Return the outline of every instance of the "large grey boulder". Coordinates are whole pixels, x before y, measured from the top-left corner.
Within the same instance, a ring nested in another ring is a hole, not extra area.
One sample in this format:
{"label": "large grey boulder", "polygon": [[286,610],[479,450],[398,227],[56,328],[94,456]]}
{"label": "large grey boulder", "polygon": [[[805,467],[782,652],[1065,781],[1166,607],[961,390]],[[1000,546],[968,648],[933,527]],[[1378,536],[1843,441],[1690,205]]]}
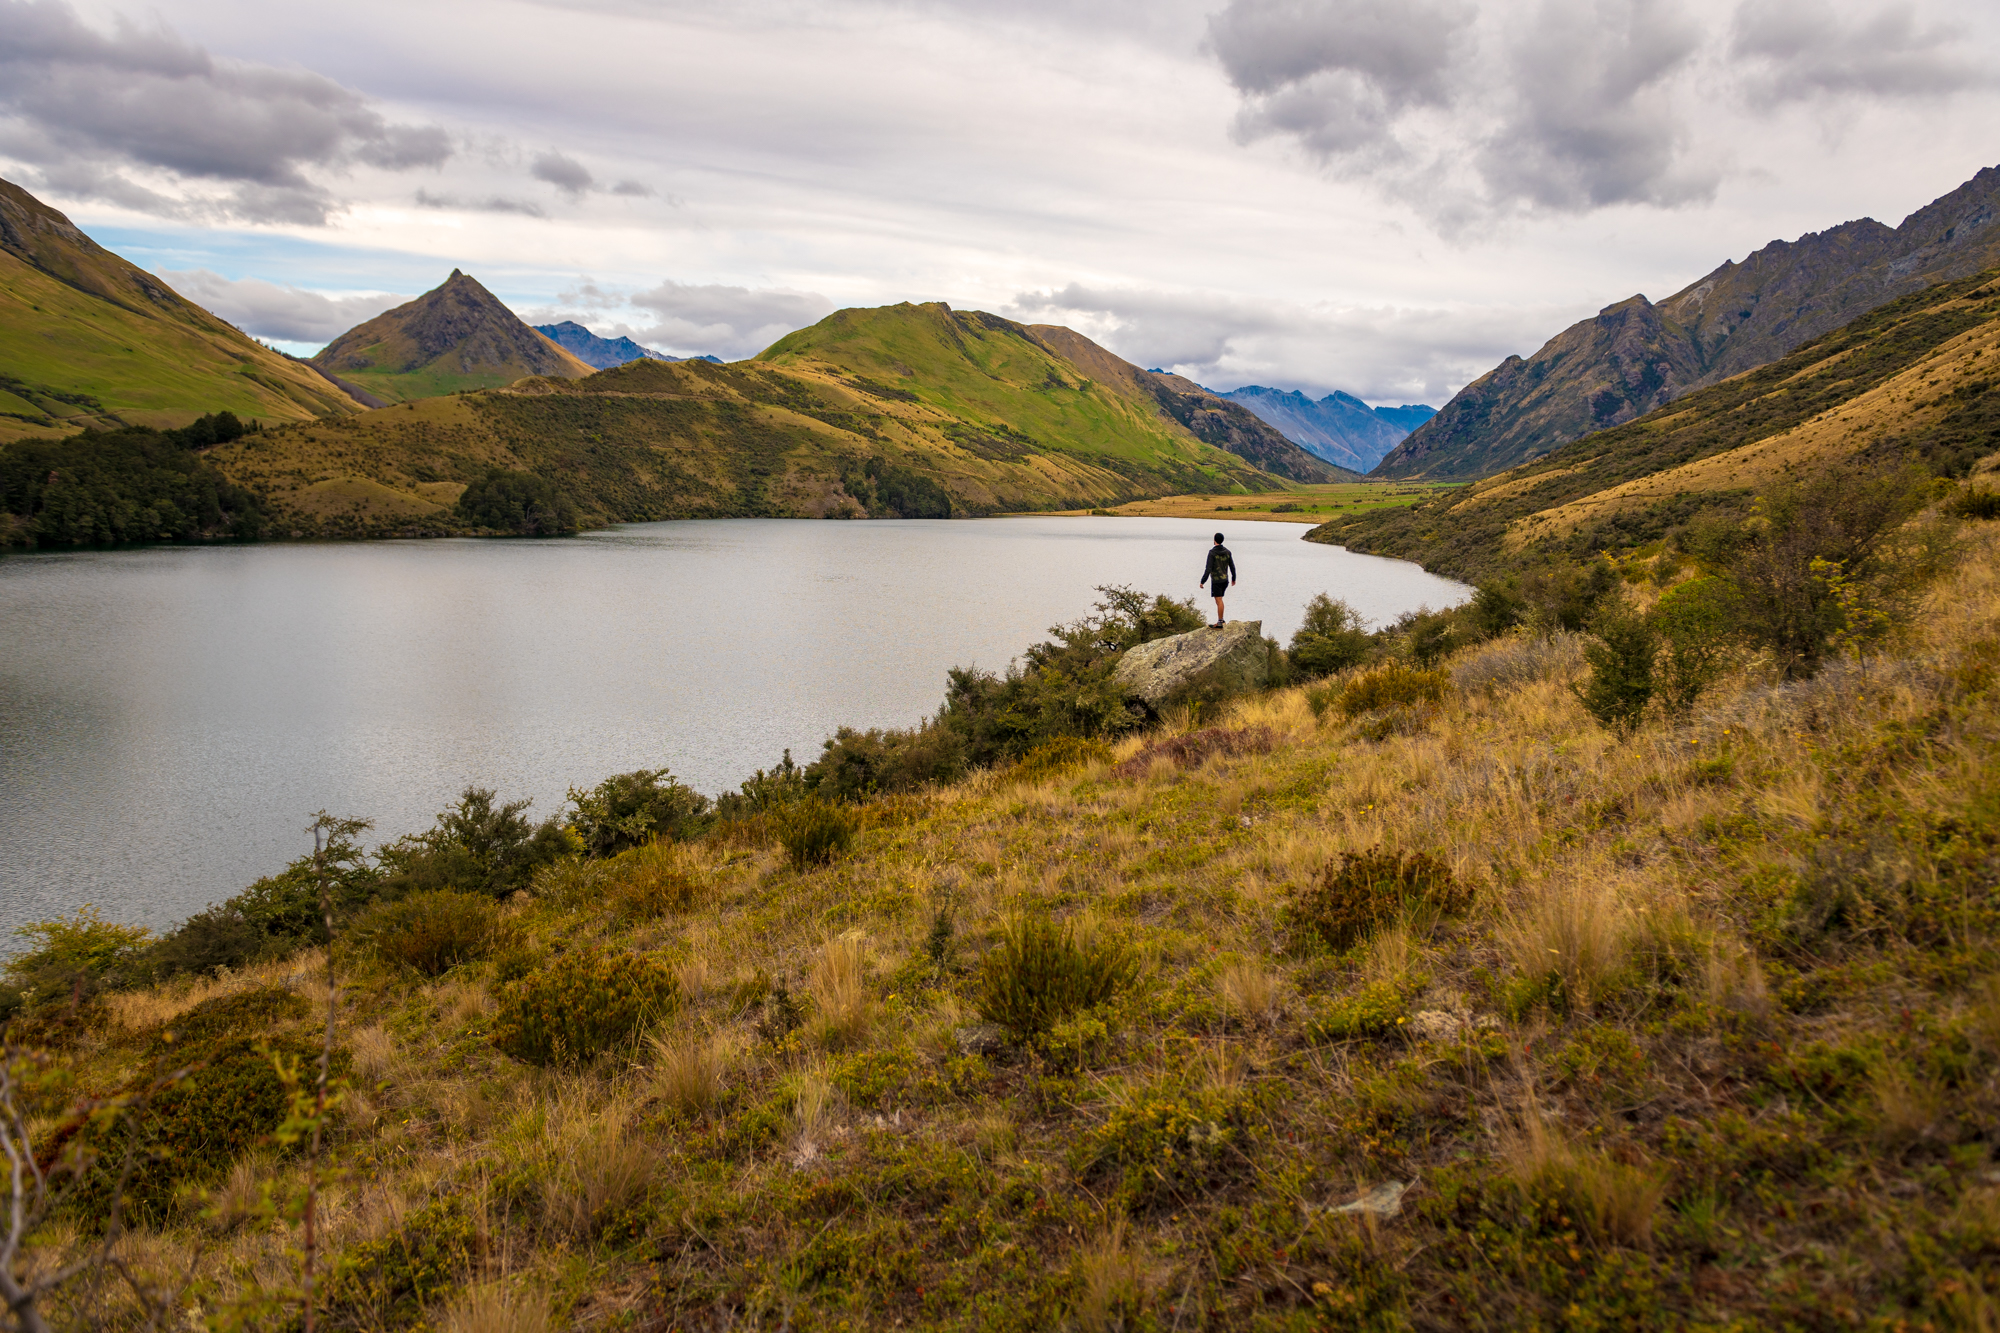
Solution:
{"label": "large grey boulder", "polygon": [[1261,621],[1230,622],[1221,630],[1207,628],[1143,643],[1125,652],[1112,679],[1127,695],[1155,708],[1183,688],[1197,683],[1225,694],[1250,692],[1264,687],[1269,681],[1270,663],[1268,647],[1261,635]]}

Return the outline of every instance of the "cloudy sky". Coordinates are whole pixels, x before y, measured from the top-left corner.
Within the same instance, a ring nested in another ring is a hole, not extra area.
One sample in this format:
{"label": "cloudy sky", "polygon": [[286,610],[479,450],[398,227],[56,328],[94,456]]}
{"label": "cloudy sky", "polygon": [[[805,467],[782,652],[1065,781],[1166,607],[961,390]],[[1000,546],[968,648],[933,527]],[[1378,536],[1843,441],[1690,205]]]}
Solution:
{"label": "cloudy sky", "polygon": [[300,353],[463,267],[535,323],[567,317],[671,351],[742,357],[839,306],[929,300],[1079,328],[1139,364],[1170,366],[1218,389],[1253,383],[1435,405],[1509,352],[1528,353],[1567,323],[1639,291],[1657,299],[1762,244],[1865,215],[1891,223],[2000,159],[2000,6],[1916,0],[741,0],[349,0],[338,6],[276,5],[267,0],[0,0],[0,171],[64,210],[99,239],[255,334]]}

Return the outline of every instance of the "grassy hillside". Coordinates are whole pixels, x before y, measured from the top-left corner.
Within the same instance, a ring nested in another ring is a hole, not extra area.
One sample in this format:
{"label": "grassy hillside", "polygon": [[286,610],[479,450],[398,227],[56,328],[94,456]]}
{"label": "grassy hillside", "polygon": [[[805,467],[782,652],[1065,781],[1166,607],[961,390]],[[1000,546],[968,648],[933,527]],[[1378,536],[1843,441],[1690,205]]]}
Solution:
{"label": "grassy hillside", "polygon": [[[896,356],[937,360],[939,322],[926,306],[877,312],[841,312],[819,327],[809,356],[788,338],[759,360],[734,364],[635,362],[579,380],[534,378],[505,389],[426,399],[340,421],[293,427],[216,449],[210,457],[234,480],[262,497],[275,533],[359,535],[453,531],[455,496],[494,467],[529,473],[562,489],[585,523],[724,516],[931,516],[1094,506],[1161,494],[1270,492],[1285,482],[1202,440],[1147,401],[1109,392],[1041,345],[1008,333],[986,343],[990,373],[938,367],[923,371]],[[899,376],[894,384],[862,372],[861,367]]]}
{"label": "grassy hillside", "polygon": [[[2000,535],[1986,523],[1884,651],[1788,684],[1746,657],[1688,715],[1616,738],[1591,723],[1572,691],[1584,668],[1575,637],[1509,634],[1443,662],[1434,705],[1351,709],[1361,677],[1244,700],[1204,719],[859,807],[854,844],[821,867],[786,858],[782,816],[749,807],[697,837],[588,861],[558,855],[517,899],[415,898],[363,917],[338,941],[337,1072],[352,1084],[331,1124],[315,1199],[322,1327],[470,1329],[1986,1329],[2000,1312],[2000,675]],[[46,1005],[28,1027],[86,1091],[110,1092],[206,1052],[209,1071],[156,1122],[195,1153],[133,1175],[138,1228],[120,1247],[138,1286],[221,1327],[279,1327],[297,1307],[304,1150],[213,1150],[203,1127],[239,1124],[257,1069],[248,1041],[303,1059],[320,1040],[323,954],[309,952],[214,979],[114,991],[78,1015]],[[430,855],[493,844],[490,806],[439,823]],[[254,890],[257,912],[312,911],[305,863]],[[71,1298],[103,1327],[137,1326],[129,1289],[109,1283]],[[634,994],[654,997],[639,1035],[572,1057]],[[47,1260],[89,1243],[68,1219],[37,1237]],[[1038,1021],[1019,1001],[1068,988],[1075,1006]],[[509,893],[514,871],[470,865]],[[360,874],[336,852],[336,893]]]}
{"label": "grassy hillside", "polygon": [[963,429],[1002,440],[1059,442],[1066,451],[1138,459],[1157,454],[1159,437],[1187,435],[1226,450],[1272,474],[1305,483],[1353,477],[1309,454],[1253,414],[1183,379],[1144,372],[1064,326],[1023,325],[983,312],[954,311],[943,303],[842,310],[815,325],[786,336],[757,357],[760,362],[821,373],[892,399],[907,393],[965,423]]}
{"label": "grassy hillside", "polygon": [[592,368],[518,318],[474,279],[454,268],[445,284],[342,334],[312,358],[313,366],[358,386],[381,401],[392,404],[462,391],[502,387],[528,376],[579,378],[592,373]]}
{"label": "grassy hillside", "polygon": [[85,425],[179,427],[206,413],[229,411],[246,420],[285,421],[358,411],[358,404],[310,368],[269,349],[172,292],[163,283],[95,244],[67,219],[9,182],[0,181],[0,445],[17,438],[63,433]]}
{"label": "grassy hillside", "polygon": [[1705,512],[1731,520],[1745,515],[1759,488],[1830,465],[1911,463],[1951,477],[2000,447],[2000,272],[1990,272],[1893,301],[1778,361],[1689,395],[1641,419],[1575,441],[1536,461],[1450,494],[1402,510],[1335,519],[1310,534],[1310,539],[1417,561],[1436,572],[1477,582],[1544,560],[1632,550],[1688,530]]}

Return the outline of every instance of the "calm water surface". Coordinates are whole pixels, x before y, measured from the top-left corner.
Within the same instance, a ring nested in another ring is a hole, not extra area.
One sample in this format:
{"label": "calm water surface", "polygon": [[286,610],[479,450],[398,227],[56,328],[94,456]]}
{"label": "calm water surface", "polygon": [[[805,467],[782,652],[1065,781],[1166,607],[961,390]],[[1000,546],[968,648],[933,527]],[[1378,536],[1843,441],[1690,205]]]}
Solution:
{"label": "calm water surface", "polygon": [[[0,560],[0,931],[93,902],[110,917],[166,927],[310,849],[302,828],[314,810],[375,818],[381,840],[421,829],[470,782],[558,811],[566,789],[634,768],[663,766],[706,793],[730,788],[789,748],[804,762],[836,725],[907,725],[937,709],[950,665],[1002,668],[1052,624],[1087,612],[1101,583],[1194,595],[1213,524],[1188,520],[1078,517],[896,522],[703,521],[640,525],[556,541],[449,541],[193,548],[10,557]],[[1262,619],[1266,634],[1287,641],[1309,596],[1329,591],[1380,622],[1417,607],[1456,605],[1470,590],[1414,566],[1301,541],[1303,526],[1248,522],[1227,528],[1242,580],[1229,601],[1231,619]]]}

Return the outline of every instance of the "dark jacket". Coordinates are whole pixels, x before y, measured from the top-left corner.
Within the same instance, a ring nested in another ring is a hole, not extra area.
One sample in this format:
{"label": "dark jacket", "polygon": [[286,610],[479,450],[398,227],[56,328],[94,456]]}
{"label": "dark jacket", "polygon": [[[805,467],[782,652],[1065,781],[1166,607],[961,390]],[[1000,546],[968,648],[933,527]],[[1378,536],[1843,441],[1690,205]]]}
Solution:
{"label": "dark jacket", "polygon": [[1224,545],[1218,544],[1211,548],[1208,554],[1206,568],[1200,583],[1211,585],[1211,595],[1220,595],[1237,577],[1232,553]]}

